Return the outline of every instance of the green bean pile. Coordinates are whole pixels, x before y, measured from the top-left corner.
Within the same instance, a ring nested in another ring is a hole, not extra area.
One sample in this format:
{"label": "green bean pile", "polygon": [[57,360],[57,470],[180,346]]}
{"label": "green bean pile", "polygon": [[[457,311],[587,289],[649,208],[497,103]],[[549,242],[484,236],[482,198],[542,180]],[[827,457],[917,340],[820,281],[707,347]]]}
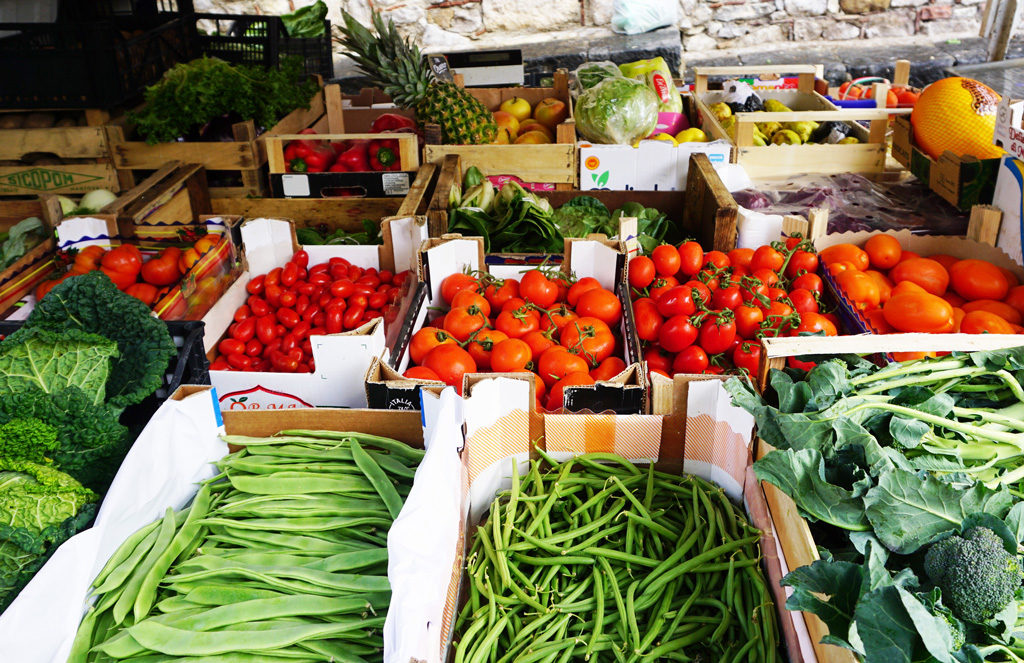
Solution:
{"label": "green bean pile", "polygon": [[200,660],[212,663],[288,663],[322,661],[353,663],[383,660],[382,629],[391,594],[387,576],[387,533],[410,490],[414,472],[424,452],[389,439],[364,434],[292,430],[271,438],[225,437],[225,441],[245,447],[217,463],[222,473],[202,485],[189,507],[177,513],[169,509],[164,518],[134,533],[115,553],[92,584],[97,601],[81,623],[68,663],[187,661]]}
{"label": "green bean pile", "polygon": [[718,487],[694,476],[675,476],[638,468],[616,455],[593,453],[559,464],[546,457],[550,470],[542,471],[536,460],[525,477],[513,472],[512,489],[496,496],[487,521],[478,528],[467,562],[470,594],[456,621],[455,663],[564,663],[571,660],[641,661],[666,660],[714,662],[775,661],[777,656],[777,622],[771,595],[759,569],[759,534]]}

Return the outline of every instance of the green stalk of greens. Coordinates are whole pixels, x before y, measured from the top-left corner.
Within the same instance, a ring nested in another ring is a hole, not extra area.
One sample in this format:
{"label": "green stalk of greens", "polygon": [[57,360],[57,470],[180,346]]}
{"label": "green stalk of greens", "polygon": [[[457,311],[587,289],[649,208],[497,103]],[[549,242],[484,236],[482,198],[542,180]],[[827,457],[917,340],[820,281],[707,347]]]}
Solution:
{"label": "green stalk of greens", "polygon": [[[733,378],[725,384],[735,403],[755,416],[759,437],[776,448],[753,465],[758,478],[773,484],[792,498],[825,547],[819,549],[822,560],[790,572],[782,582],[795,590],[786,607],[816,613],[830,629],[825,642],[854,650],[868,663],[929,660],[946,662],[1021,661],[1024,647],[1018,628],[1024,625],[1019,548],[1024,536],[1024,430],[1024,347],[966,354],[879,367],[857,356],[816,358],[820,363],[809,371],[772,371],[764,398],[746,382]],[[986,541],[988,556],[967,556],[964,563],[935,562],[942,554],[969,549],[973,541]]]}

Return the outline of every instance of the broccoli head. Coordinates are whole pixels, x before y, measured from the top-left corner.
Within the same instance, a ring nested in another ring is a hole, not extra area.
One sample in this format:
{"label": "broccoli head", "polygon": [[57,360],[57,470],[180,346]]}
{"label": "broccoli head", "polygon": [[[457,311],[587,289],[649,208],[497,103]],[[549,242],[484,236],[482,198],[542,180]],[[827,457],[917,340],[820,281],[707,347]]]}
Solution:
{"label": "broccoli head", "polygon": [[53,427],[36,418],[15,418],[0,426],[0,458],[11,460],[22,460],[38,463],[47,463],[58,447],[57,430]]}
{"label": "broccoli head", "polygon": [[1005,549],[1002,539],[990,529],[983,527],[973,527],[961,535],[953,535],[932,545],[925,555],[925,571],[932,582],[941,589],[944,601],[958,618],[971,622],[982,622],[992,617],[1014,599],[1015,592],[1021,587],[1024,576],[1018,557]]}

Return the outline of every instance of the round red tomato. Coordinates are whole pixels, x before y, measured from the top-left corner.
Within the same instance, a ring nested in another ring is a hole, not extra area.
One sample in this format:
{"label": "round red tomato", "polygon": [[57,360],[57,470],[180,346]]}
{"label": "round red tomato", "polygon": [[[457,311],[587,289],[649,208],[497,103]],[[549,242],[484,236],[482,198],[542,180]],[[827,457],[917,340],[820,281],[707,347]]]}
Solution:
{"label": "round red tomato", "polygon": [[660,329],[658,335],[659,344],[668,352],[677,353],[694,343],[698,336],[698,330],[692,323],[689,316],[683,315],[676,315],[665,320]]}
{"label": "round red tomato", "polygon": [[510,338],[496,344],[491,355],[491,367],[494,372],[505,373],[526,371],[532,359],[532,352],[529,345],[520,339]]}
{"label": "round red tomato", "polygon": [[652,252],[651,257],[654,263],[657,274],[661,276],[673,276],[680,271],[681,259],[678,249],[671,245],[666,245],[657,246]]}
{"label": "round red tomato", "polygon": [[706,352],[698,345],[691,345],[676,355],[671,367],[673,373],[686,374],[701,374],[706,370],[709,364],[709,358]]}
{"label": "round red tomato", "polygon": [[805,289],[819,295],[823,293],[824,288],[822,279],[816,273],[808,273],[797,277],[791,282],[790,287],[794,289]]}
{"label": "round red tomato", "polygon": [[165,258],[161,256],[150,260],[142,264],[141,269],[141,276],[144,281],[155,286],[163,286],[175,284],[180,279],[181,275],[178,269],[177,258],[173,253],[170,257]]}
{"label": "round red tomato", "polygon": [[581,316],[571,309],[565,303],[548,311],[540,312],[540,330],[545,331],[552,329],[559,330],[568,323],[579,318]]}
{"label": "round red tomato", "polygon": [[[491,313],[491,303],[482,295],[477,292],[470,289],[464,289],[456,293],[451,303],[451,309],[474,306],[486,317],[489,317]],[[375,307],[371,305],[372,308],[380,308],[380,306]]]}
{"label": "round red tomato", "polygon": [[[413,362],[417,364],[422,364],[424,357],[432,350],[439,345],[444,344],[455,344],[455,341],[448,332],[438,328],[432,327],[423,327],[413,335],[410,344],[410,357]],[[257,328],[260,333],[261,340],[268,341],[264,339],[264,335],[257,324]],[[267,336],[271,341],[274,337],[267,332]]]}
{"label": "round red tomato", "polygon": [[601,284],[596,278],[590,277],[585,277],[580,279],[569,288],[566,299],[569,306],[575,307],[583,294],[589,291],[602,288]]}
{"label": "round red tomato", "polygon": [[595,368],[590,371],[591,377],[598,381],[610,380],[626,369],[626,363],[621,359],[617,357],[608,357]]}
{"label": "round red tomato", "polygon": [[818,256],[814,253],[797,249],[790,258],[785,268],[785,276],[791,279],[803,274],[816,272],[819,262]]}
{"label": "round red tomato", "polygon": [[751,303],[748,303],[738,307],[734,310],[737,332],[739,336],[745,339],[754,339],[760,330],[761,324],[764,320],[765,311]]}
{"label": "round red tomato", "polygon": [[726,254],[717,250],[713,250],[706,253],[704,259],[703,266],[720,269],[724,269],[730,267],[730,260]]}
{"label": "round red tomato", "polygon": [[434,371],[442,381],[451,386],[455,387],[457,392],[462,395],[463,374],[477,372],[477,367],[473,359],[467,351],[455,344],[443,344],[436,347],[427,354],[423,362],[424,366]]}
{"label": "round red tomato", "polygon": [[477,364],[478,370],[485,371],[491,369],[491,358],[494,347],[499,343],[507,339],[507,335],[500,331],[492,329],[481,329],[473,336],[473,340],[467,344],[466,349]]}
{"label": "round red tomato", "polygon": [[634,321],[636,326],[639,339],[643,341],[657,341],[659,331],[663,322],[663,318],[659,311],[658,307],[648,299],[634,302]]}
{"label": "round red tomato", "polygon": [[141,255],[138,249],[131,245],[121,245],[112,249],[102,256],[101,265],[106,270],[131,274],[134,279],[139,274],[142,264]]}
{"label": "round red tomato", "polygon": [[495,328],[504,333],[511,338],[519,338],[529,333],[540,329],[540,316],[537,311],[523,308],[502,311],[498,316],[495,322]]}
{"label": "round red tomato", "polygon": [[836,326],[826,317],[816,312],[804,312],[800,314],[800,325],[793,331],[797,334],[808,332],[816,333],[819,332],[824,332],[826,336],[836,336],[838,332]]}
{"label": "round red tomato", "polygon": [[751,264],[755,251],[749,248],[736,248],[727,253],[734,275],[737,269],[745,269],[748,273],[751,269]]}
{"label": "round red tomato", "polygon": [[664,317],[670,317],[676,315],[692,315],[696,310],[696,306],[694,300],[694,292],[692,287],[684,285],[679,285],[663,291],[655,302],[657,312]]}
{"label": "round red tomato", "polygon": [[743,302],[742,292],[738,285],[726,287],[721,287],[712,293],[711,307],[715,309],[734,309],[740,306]]}
{"label": "round red tomato", "polygon": [[535,331],[527,333],[520,338],[529,345],[531,349],[531,355],[534,361],[538,359],[544,351],[552,347],[557,346],[557,343],[551,337],[551,332]]}
{"label": "round red tomato", "polygon": [[610,326],[615,325],[621,320],[622,306],[617,296],[609,290],[598,287],[587,291],[580,295],[575,305],[577,313],[582,317],[593,317],[601,320]]}
{"label": "round red tomato", "polygon": [[403,373],[403,377],[419,380],[441,381],[440,377],[432,370],[424,366],[414,366],[409,368]]}
{"label": "round red tomato", "polygon": [[442,279],[441,286],[441,295],[443,300],[450,305],[457,293],[462,290],[469,289],[475,292],[480,292],[480,285],[476,278],[468,274],[460,273],[454,273]]}
{"label": "round red tomato", "polygon": [[703,250],[699,243],[694,241],[690,241],[684,243],[679,246],[678,251],[680,258],[680,264],[679,271],[686,276],[691,277],[698,273],[705,263]]}
{"label": "round red tomato", "polygon": [[588,317],[583,317],[567,325],[560,331],[559,340],[561,345],[584,356],[591,366],[595,367],[612,354],[615,347],[615,339],[608,325],[598,318]]}
{"label": "round red tomato", "polygon": [[649,297],[655,301],[658,301],[663,294],[670,289],[678,285],[677,278],[669,276],[670,277],[660,277],[655,280],[649,291]]}
{"label": "round red tomato", "polygon": [[519,289],[521,297],[541,308],[548,309],[557,301],[559,292],[558,284],[550,279],[538,270],[530,270],[521,277]]}
{"label": "round red tomato", "polygon": [[777,272],[782,269],[785,262],[785,257],[782,253],[770,246],[765,245],[756,249],[750,263],[750,268],[752,272],[756,272],[761,269]]}
{"label": "round red tomato", "polygon": [[721,353],[730,348],[736,337],[736,327],[735,318],[731,311],[721,311],[704,320],[699,331],[699,342],[702,348],[710,355]]}
{"label": "round red tomato", "polygon": [[587,373],[590,367],[584,357],[569,352],[564,346],[554,346],[543,352],[537,362],[538,374],[549,387],[570,373],[582,372]]}
{"label": "round red tomato", "polygon": [[745,341],[737,345],[733,352],[732,357],[733,362],[737,368],[747,372],[751,376],[758,376],[762,347],[760,343],[749,341]]}
{"label": "round red tomato", "polygon": [[507,279],[494,282],[487,286],[483,294],[490,304],[493,311],[500,311],[506,302],[519,295],[519,281],[515,279]]}
{"label": "round red tomato", "polygon": [[692,292],[692,297],[695,303],[699,300],[705,305],[709,303],[711,298],[711,289],[705,284],[695,279],[686,282],[684,285],[691,288]]}
{"label": "round red tomato", "polygon": [[796,289],[791,291],[788,295],[789,300],[792,305],[794,310],[798,312],[818,312],[819,305],[813,294],[809,291],[805,289]]}
{"label": "round red tomato", "polygon": [[652,259],[646,256],[635,256],[628,262],[628,281],[631,287],[636,289],[641,290],[647,287],[653,282],[656,275],[656,271],[654,263]]}

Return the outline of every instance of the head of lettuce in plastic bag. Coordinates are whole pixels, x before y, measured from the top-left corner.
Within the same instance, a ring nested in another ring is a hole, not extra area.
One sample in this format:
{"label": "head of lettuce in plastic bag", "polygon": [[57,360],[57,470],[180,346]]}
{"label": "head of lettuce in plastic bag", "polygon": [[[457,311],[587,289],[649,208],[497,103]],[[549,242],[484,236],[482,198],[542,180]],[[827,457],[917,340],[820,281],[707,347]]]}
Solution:
{"label": "head of lettuce in plastic bag", "polygon": [[622,77],[610,77],[580,94],[574,109],[577,129],[583,137],[596,143],[609,144],[632,144],[653,132],[657,124],[659,105],[658,97],[645,83]]}

